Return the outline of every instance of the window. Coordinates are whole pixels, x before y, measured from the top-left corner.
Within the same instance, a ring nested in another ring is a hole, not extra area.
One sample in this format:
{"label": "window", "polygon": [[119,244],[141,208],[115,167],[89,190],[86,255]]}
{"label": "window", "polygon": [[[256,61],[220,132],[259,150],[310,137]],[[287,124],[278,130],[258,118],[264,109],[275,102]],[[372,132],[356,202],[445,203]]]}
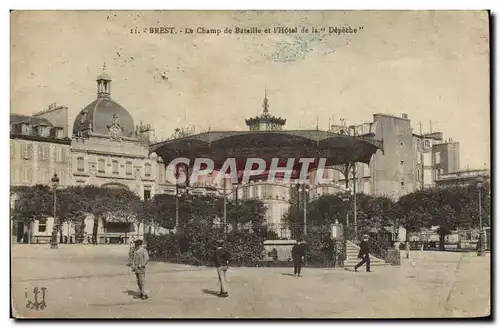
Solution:
{"label": "window", "polygon": [[119,164],[117,160],[113,160],[112,163],[112,170],[113,174],[119,174]]}
{"label": "window", "polygon": [[31,167],[25,167],[23,171],[23,181],[27,183],[31,183],[32,181],[33,175],[33,171]]}
{"label": "window", "polygon": [[424,140],[424,148],[430,148],[430,140]]}
{"label": "window", "polygon": [[24,159],[32,159],[33,151],[33,145],[31,144],[22,144],[22,155]]}
{"label": "window", "polygon": [[39,145],[38,148],[38,152],[39,160],[44,161],[48,161],[49,159],[49,154],[50,150],[49,146],[43,145]]}
{"label": "window", "polygon": [[15,158],[15,154],[16,150],[15,151],[16,146],[15,142],[11,141],[10,144],[10,156],[11,158]]}
{"label": "window", "polygon": [[404,161],[400,161],[400,165],[403,166],[404,165]]}
{"label": "window", "polygon": [[98,162],[98,173],[105,173],[106,168],[105,167],[106,163],[105,165],[105,160],[103,159],[99,159]]}
{"label": "window", "polygon": [[404,181],[401,181],[400,185],[401,183],[401,190],[403,190],[404,192],[405,188],[405,184]]}
{"label": "window", "polygon": [[39,169],[37,176],[38,176],[38,183],[43,184],[47,184],[49,182],[48,179],[48,174],[49,174],[47,169]]}
{"label": "window", "polygon": [[44,137],[48,137],[49,135],[50,129],[47,127],[43,126],[39,126],[38,128],[38,132],[40,136]]}
{"label": "window", "polygon": [[84,170],[84,158],[82,157],[78,157],[77,160],[77,171],[79,172],[83,172]]}
{"label": "window", "polygon": [[38,226],[38,232],[45,232],[47,227],[47,219],[45,218],[41,219],[39,219]]}
{"label": "window", "polygon": [[64,133],[63,129],[57,128],[56,131],[56,137],[60,139],[63,138],[63,131]]}
{"label": "window", "polygon": [[23,124],[22,127],[22,134],[28,135],[31,134],[31,126],[30,126],[27,124]]}
{"label": "window", "polygon": [[130,162],[126,162],[126,175],[132,175],[132,163]]}
{"label": "window", "polygon": [[417,175],[416,180],[419,181],[421,180],[421,171],[418,167],[417,171]]}
{"label": "window", "polygon": [[[158,167],[159,173],[159,180],[160,182],[164,182],[165,180],[165,171],[166,169],[163,163],[159,163]],[[211,177],[211,173],[209,176]]]}
{"label": "window", "polygon": [[151,176],[151,164],[147,163],[145,165],[145,176],[149,176],[147,177]]}
{"label": "window", "polygon": [[149,190],[144,190],[144,201],[148,201],[151,197],[151,191]]}
{"label": "window", "polygon": [[243,191],[242,198],[245,199],[249,199],[249,188],[250,187],[247,186],[243,187]]}
{"label": "window", "polygon": [[440,164],[440,152],[437,152],[433,155],[435,156],[434,161],[435,159],[435,164]]}
{"label": "window", "polygon": [[87,116],[87,112],[83,112],[81,115],[80,122],[82,124],[84,124]]}

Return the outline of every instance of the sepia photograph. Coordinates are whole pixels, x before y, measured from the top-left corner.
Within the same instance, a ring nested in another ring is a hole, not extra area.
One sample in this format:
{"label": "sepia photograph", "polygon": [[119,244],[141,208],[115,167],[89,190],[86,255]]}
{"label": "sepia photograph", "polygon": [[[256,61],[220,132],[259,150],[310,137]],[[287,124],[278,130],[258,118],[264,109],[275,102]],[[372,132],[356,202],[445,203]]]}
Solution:
{"label": "sepia photograph", "polygon": [[488,10],[109,10],[10,10],[10,28],[10,315],[12,319],[425,319],[491,318],[492,182],[491,178],[490,29],[492,17]]}

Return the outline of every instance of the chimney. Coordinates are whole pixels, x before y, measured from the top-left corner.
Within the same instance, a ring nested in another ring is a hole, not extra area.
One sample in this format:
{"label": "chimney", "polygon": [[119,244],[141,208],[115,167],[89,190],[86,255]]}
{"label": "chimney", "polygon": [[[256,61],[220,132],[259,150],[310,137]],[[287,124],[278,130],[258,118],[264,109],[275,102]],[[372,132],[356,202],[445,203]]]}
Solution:
{"label": "chimney", "polygon": [[403,119],[408,119],[408,114],[407,113],[403,113],[402,116]]}

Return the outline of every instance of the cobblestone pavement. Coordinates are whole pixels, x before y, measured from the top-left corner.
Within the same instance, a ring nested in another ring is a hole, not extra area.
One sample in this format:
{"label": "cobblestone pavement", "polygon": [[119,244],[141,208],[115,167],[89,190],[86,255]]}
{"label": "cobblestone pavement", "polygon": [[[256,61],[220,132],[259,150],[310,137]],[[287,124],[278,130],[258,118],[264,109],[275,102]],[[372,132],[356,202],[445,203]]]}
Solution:
{"label": "cobblestone pavement", "polygon": [[[50,249],[50,245],[13,245],[12,250],[12,278],[13,315],[20,317],[81,318],[309,318],[317,317],[342,318],[473,317],[488,315],[490,311],[490,255],[478,257],[473,253],[429,252],[412,252],[410,260],[404,259],[401,266],[374,267],[374,272],[370,273],[331,269],[304,268],[303,277],[293,277],[289,268],[230,268],[228,273],[230,286],[230,297],[226,299],[214,296],[218,286],[217,276],[214,268],[196,267],[159,262],[150,262],[146,278],[146,286],[151,297],[145,301],[132,298],[137,289],[135,277],[127,266],[127,245],[60,245],[59,249]],[[46,288],[46,309],[37,311],[26,309],[26,303],[34,298],[33,291],[34,287]]]}

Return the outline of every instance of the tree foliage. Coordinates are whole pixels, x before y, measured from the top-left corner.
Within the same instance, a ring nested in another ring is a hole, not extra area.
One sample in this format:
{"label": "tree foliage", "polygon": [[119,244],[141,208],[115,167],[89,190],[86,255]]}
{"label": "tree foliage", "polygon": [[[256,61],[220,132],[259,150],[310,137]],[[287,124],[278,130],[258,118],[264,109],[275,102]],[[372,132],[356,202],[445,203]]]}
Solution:
{"label": "tree foliage", "polygon": [[476,229],[480,227],[479,204],[481,194],[481,216],[484,226],[489,225],[491,212],[491,204],[490,189],[489,185],[478,186],[473,184],[464,186],[453,186],[445,188],[432,188],[419,191],[405,195],[399,199],[398,204],[402,220],[402,224],[411,232],[416,232],[433,227],[439,227],[438,230],[440,237],[440,248],[444,250],[444,239],[447,234],[456,229]]}
{"label": "tree foliage", "polygon": [[[263,203],[257,200],[247,200],[236,202],[231,201],[226,203],[227,217],[226,235],[224,231],[223,218],[224,199],[218,197],[208,196],[193,196],[188,194],[179,198],[179,226],[176,234],[172,234],[161,236],[147,236],[148,248],[151,252],[153,258],[173,261],[195,265],[211,265],[213,258],[213,252],[216,240],[226,238],[228,248],[232,254],[232,265],[250,265],[258,262],[261,258],[264,250],[263,243],[265,234],[262,226],[266,209]],[[172,229],[175,224],[175,196],[157,195],[148,205],[146,210],[154,218],[155,224]]]}
{"label": "tree foliage", "polygon": [[[347,196],[335,194],[327,194],[319,197],[309,202],[307,206],[307,221],[308,227],[328,227],[336,221],[345,225],[348,216],[349,218],[349,225],[353,226],[353,211],[352,196]],[[393,225],[397,212],[397,207],[395,203],[392,199],[385,197],[375,197],[363,194],[357,194],[356,200],[357,224],[360,231],[366,230],[367,231],[373,228],[379,229],[384,226]],[[286,213],[285,218],[285,222],[291,227],[299,225],[303,222],[303,208],[297,209],[297,205],[293,204]]]}

